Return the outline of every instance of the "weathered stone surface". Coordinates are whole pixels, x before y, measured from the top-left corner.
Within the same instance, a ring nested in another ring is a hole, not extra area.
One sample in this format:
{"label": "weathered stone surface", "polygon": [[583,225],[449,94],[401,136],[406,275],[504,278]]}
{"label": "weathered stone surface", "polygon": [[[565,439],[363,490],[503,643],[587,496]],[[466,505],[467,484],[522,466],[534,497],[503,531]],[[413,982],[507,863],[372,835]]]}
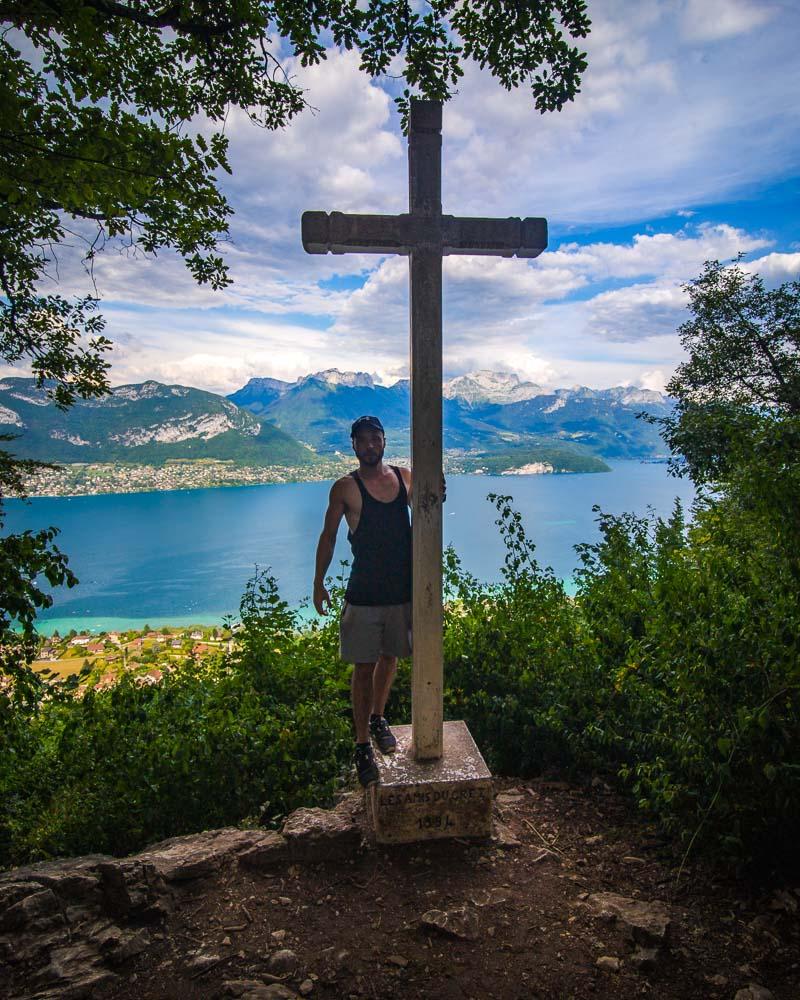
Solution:
{"label": "weathered stone surface", "polygon": [[113,858],[105,855],[92,855],[19,868],[0,876],[0,925],[5,934],[0,940],[0,958],[16,975],[7,983],[9,995],[65,1000],[89,997],[102,985],[118,981],[117,968],[149,946],[151,939],[147,929],[121,926],[120,921],[152,922],[168,909],[170,890],[153,864],[139,860]]}
{"label": "weathered stone surface", "polygon": [[131,859],[147,861],[153,864],[166,881],[182,881],[210,875],[245,851],[261,843],[270,836],[267,831],[241,830],[231,827],[171,838],[149,846]]}
{"label": "weathered stone surface", "polygon": [[252,869],[263,871],[285,866],[289,857],[288,843],[285,837],[274,831],[266,831],[258,842],[238,854],[238,861],[239,865]]}
{"label": "weathered stone surface", "polygon": [[652,972],[656,967],[659,956],[659,949],[656,947],[647,947],[637,946],[629,960],[632,965],[641,972]]}
{"label": "weathered stone surface", "polygon": [[744,988],[738,991],[735,995],[735,1000],[774,1000],[774,996],[772,992],[766,988],[756,983],[750,983]]}
{"label": "weathered stone surface", "polygon": [[270,956],[268,963],[268,967],[271,973],[275,975],[293,974],[296,970],[298,965],[298,957],[291,949],[281,949]]}
{"label": "weathered stone surface", "polygon": [[504,792],[496,794],[495,801],[498,807],[505,808],[513,808],[521,806],[525,803],[526,799],[523,794],[515,792]]}
{"label": "weathered stone surface", "polygon": [[95,939],[99,945],[101,952],[109,963],[115,966],[120,965],[129,959],[143,952],[149,947],[151,940],[149,933],[144,929],[135,930],[114,928],[109,930],[106,934]]}
{"label": "weathered stone surface", "polygon": [[617,972],[620,968],[620,959],[614,956],[599,956],[595,963],[596,967],[605,971],[610,971]]}
{"label": "weathered stone surface", "polygon": [[61,916],[59,900],[51,889],[41,888],[38,890],[26,895],[10,906],[0,915],[0,930],[18,930],[28,926],[34,921],[43,917]]}
{"label": "weathered stone surface", "polygon": [[421,918],[421,923],[423,927],[437,931],[466,940],[475,940],[479,937],[480,924],[478,912],[469,905],[444,911],[436,909],[428,910]]}
{"label": "weathered stone surface", "polygon": [[29,881],[24,882],[8,882],[4,884],[0,884],[0,916],[6,913],[7,910],[26,897],[40,891],[40,885]]}
{"label": "weathered stone surface", "polygon": [[471,901],[474,905],[480,908],[496,906],[508,902],[509,898],[509,892],[500,886],[495,886],[489,889],[477,892],[472,896]]}
{"label": "weathered stone surface", "polygon": [[186,969],[192,973],[198,975],[214,967],[219,963],[221,956],[216,953],[206,952],[199,950],[188,956],[185,963]]}
{"label": "weathered stone surface", "polygon": [[358,850],[362,840],[360,827],[346,811],[326,810],[315,808],[302,808],[290,814],[284,824],[282,832],[287,842],[290,856],[294,861],[309,862],[317,862],[350,859]]}
{"label": "weathered stone surface", "polygon": [[101,862],[98,867],[104,907],[112,915],[126,917],[134,916],[154,920],[160,919],[169,909],[171,901],[170,893],[161,874],[155,864],[150,861],[134,857]]}
{"label": "weathered stone surface", "polygon": [[492,824],[492,841],[495,846],[502,850],[511,850],[521,847],[521,842],[507,825],[496,818]]}
{"label": "weathered stone surface", "polygon": [[616,922],[637,942],[644,945],[661,944],[666,940],[671,924],[669,913],[665,905],[657,901],[651,902],[637,900],[611,893],[594,893],[587,898],[587,904],[599,917]]}
{"label": "weathered stone surface", "polygon": [[241,979],[237,980],[228,980],[223,982],[223,992],[227,995],[235,997],[240,997],[249,990],[255,989],[264,985],[262,981],[251,979]]}
{"label": "weathered stone surface", "polygon": [[284,985],[275,983],[267,985],[262,984],[251,989],[241,995],[241,1000],[297,1000],[298,994]]}
{"label": "weathered stone surface", "polygon": [[487,838],[491,835],[492,801],[491,775],[465,724],[461,722],[445,722],[443,730],[443,756],[437,760],[417,761],[411,754],[411,726],[394,727],[397,744],[397,752],[379,759],[380,781],[369,788],[369,806],[376,839],[379,843],[403,843],[447,837]]}

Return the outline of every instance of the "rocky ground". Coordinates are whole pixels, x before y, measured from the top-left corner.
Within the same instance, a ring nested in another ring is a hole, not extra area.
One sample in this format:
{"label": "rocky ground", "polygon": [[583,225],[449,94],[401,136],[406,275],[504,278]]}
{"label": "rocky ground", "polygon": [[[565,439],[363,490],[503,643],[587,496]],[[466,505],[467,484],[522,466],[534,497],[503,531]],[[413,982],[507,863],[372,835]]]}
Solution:
{"label": "rocky ground", "polygon": [[800,997],[800,885],[759,888],[714,873],[706,863],[680,867],[680,859],[600,782],[572,787],[559,781],[496,781],[496,835],[491,843],[440,841],[386,849],[369,842],[360,792],[345,796],[334,811],[301,810],[290,817],[281,833],[231,829],[172,839],[127,859],[93,856],[10,871],[0,877],[0,993],[15,998],[97,997],[103,1000],[225,997],[258,998],[532,998],[637,997],[760,1000]]}

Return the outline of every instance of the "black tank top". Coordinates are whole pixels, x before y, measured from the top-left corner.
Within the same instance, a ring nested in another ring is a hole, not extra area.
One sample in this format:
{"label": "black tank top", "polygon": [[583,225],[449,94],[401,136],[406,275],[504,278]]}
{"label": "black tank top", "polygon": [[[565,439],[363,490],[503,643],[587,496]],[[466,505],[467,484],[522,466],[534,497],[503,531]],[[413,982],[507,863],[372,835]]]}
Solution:
{"label": "black tank top", "polygon": [[362,496],[362,511],[355,532],[347,531],[353,554],[352,570],[345,595],[346,602],[354,605],[381,606],[406,603],[411,600],[411,568],[412,536],[409,518],[407,492],[398,467],[390,466],[399,481],[399,493],[392,502],[382,502],[370,496],[356,470],[350,474],[355,480]]}

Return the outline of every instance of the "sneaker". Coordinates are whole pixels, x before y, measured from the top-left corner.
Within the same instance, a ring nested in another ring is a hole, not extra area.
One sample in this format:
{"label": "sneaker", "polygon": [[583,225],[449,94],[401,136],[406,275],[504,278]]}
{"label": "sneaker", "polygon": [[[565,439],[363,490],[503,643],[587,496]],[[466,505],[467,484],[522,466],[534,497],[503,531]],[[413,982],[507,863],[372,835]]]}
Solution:
{"label": "sneaker", "polygon": [[369,727],[370,733],[377,747],[382,754],[388,754],[392,753],[396,750],[397,742],[395,737],[391,731],[385,718],[382,716],[370,721]]}
{"label": "sneaker", "polygon": [[379,774],[371,746],[361,747],[357,745],[356,746],[354,759],[359,782],[363,787],[367,787],[372,784],[376,783],[379,779]]}

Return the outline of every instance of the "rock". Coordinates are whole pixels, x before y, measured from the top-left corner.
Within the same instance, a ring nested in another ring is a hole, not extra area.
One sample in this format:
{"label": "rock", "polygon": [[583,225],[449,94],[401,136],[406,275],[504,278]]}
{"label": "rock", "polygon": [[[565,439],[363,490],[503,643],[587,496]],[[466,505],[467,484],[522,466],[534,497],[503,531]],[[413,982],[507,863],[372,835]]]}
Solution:
{"label": "rock", "polygon": [[31,895],[39,890],[39,883],[24,882],[12,882],[0,883],[0,915],[4,914],[8,908],[12,906],[25,897]]}
{"label": "rock", "polygon": [[288,845],[284,837],[275,831],[265,831],[257,842],[237,855],[237,861],[240,866],[256,870],[271,870],[277,867],[284,867],[289,858]]}
{"label": "rock", "polygon": [[258,980],[248,980],[242,979],[240,980],[228,980],[223,982],[222,987],[223,991],[228,995],[235,997],[240,997],[249,990],[262,987],[266,984]]}
{"label": "rock", "polygon": [[502,850],[510,850],[520,847],[521,843],[506,824],[494,818],[492,826],[492,841],[495,846]]}
{"label": "rock", "polygon": [[471,902],[479,908],[496,906],[509,901],[509,896],[507,891],[499,887],[492,887],[491,889],[476,893],[471,898]]}
{"label": "rock", "polygon": [[400,955],[395,954],[387,957],[386,961],[390,964],[397,966],[400,968],[405,968],[409,963],[408,959]]}
{"label": "rock", "polygon": [[289,1000],[296,1000],[296,994],[290,989],[279,983],[268,984],[261,980],[247,979],[229,980],[223,982],[222,989],[226,995],[249,1000],[281,1000],[285,998]]}
{"label": "rock", "polygon": [[631,964],[641,972],[652,972],[656,967],[659,955],[659,949],[656,947],[646,947],[638,946],[634,951],[629,960]]}
{"label": "rock", "polygon": [[98,945],[102,954],[106,956],[108,962],[114,965],[120,965],[129,959],[145,951],[151,943],[150,935],[143,929],[135,931],[128,929],[122,930],[116,926],[99,935],[95,936],[94,940]]}
{"label": "rock", "polygon": [[222,940],[222,942],[221,942],[223,946],[229,946],[233,943],[229,935],[226,935]]}
{"label": "rock", "polygon": [[166,881],[180,881],[209,876],[242,853],[260,845],[270,834],[263,831],[239,829],[232,827],[171,838],[147,847],[131,859],[151,862]]}
{"label": "rock", "polygon": [[254,997],[252,994],[244,996],[243,1000],[297,1000],[297,994],[287,987],[281,984],[273,984],[264,988],[264,992],[260,992]]}
{"label": "rock", "polygon": [[651,902],[636,900],[611,893],[596,893],[589,896],[586,903],[599,917],[613,921],[621,925],[625,932],[638,943],[646,946],[662,944],[667,938],[671,923],[668,911],[665,905],[657,901]]}
{"label": "rock", "polygon": [[769,908],[774,911],[780,911],[792,914],[798,913],[798,904],[797,900],[792,893],[786,890],[776,890],[773,894],[769,902]]}
{"label": "rock", "polygon": [[496,804],[501,807],[516,807],[522,805],[526,800],[523,794],[512,792],[508,792],[504,793],[499,793],[495,799]]}
{"label": "rock", "polygon": [[361,845],[361,829],[346,809],[326,810],[315,808],[301,808],[290,814],[284,824],[282,832],[288,844],[289,854],[293,861],[314,862],[347,860],[355,855]]}
{"label": "rock", "polygon": [[171,893],[157,867],[150,861],[129,858],[101,861],[97,867],[103,907],[111,915],[122,918],[140,917],[146,920],[159,920],[172,909]]}
{"label": "rock", "polygon": [[211,953],[200,951],[188,957],[185,963],[186,969],[195,974],[199,974],[215,966],[221,960],[221,956],[215,953]]}
{"label": "rock", "polygon": [[276,942],[281,943],[285,939],[286,935],[286,929],[279,929],[271,932],[271,936]]}
{"label": "rock", "polygon": [[445,911],[435,909],[429,910],[421,916],[421,925],[426,928],[434,930],[456,937],[467,940],[476,940],[479,935],[479,919],[477,911],[469,905]]}
{"label": "rock", "polygon": [[56,916],[63,922],[59,900],[53,891],[48,888],[39,888],[23,896],[6,908],[0,915],[0,930],[19,930],[29,926],[33,921]]}
{"label": "rock", "polygon": [[97,949],[91,942],[81,941],[58,945],[50,950],[49,963],[37,969],[28,985],[54,990],[53,996],[66,997],[89,996],[93,988],[99,985],[115,982],[120,978],[109,970],[102,968],[102,960]]}
{"label": "rock", "polygon": [[313,991],[314,987],[314,983],[310,979],[306,979],[300,984],[299,989],[300,994],[304,996],[309,996]]}
{"label": "rock", "polygon": [[619,958],[612,956],[602,956],[597,958],[595,965],[602,970],[618,972],[620,968],[620,962]]}
{"label": "rock", "polygon": [[766,988],[756,983],[749,983],[746,987],[738,991],[735,995],[734,1000],[774,1000],[774,996],[772,992]]}
{"label": "rock", "polygon": [[298,964],[298,957],[291,949],[281,949],[270,956],[268,963],[269,971],[274,975],[292,974],[296,971]]}

